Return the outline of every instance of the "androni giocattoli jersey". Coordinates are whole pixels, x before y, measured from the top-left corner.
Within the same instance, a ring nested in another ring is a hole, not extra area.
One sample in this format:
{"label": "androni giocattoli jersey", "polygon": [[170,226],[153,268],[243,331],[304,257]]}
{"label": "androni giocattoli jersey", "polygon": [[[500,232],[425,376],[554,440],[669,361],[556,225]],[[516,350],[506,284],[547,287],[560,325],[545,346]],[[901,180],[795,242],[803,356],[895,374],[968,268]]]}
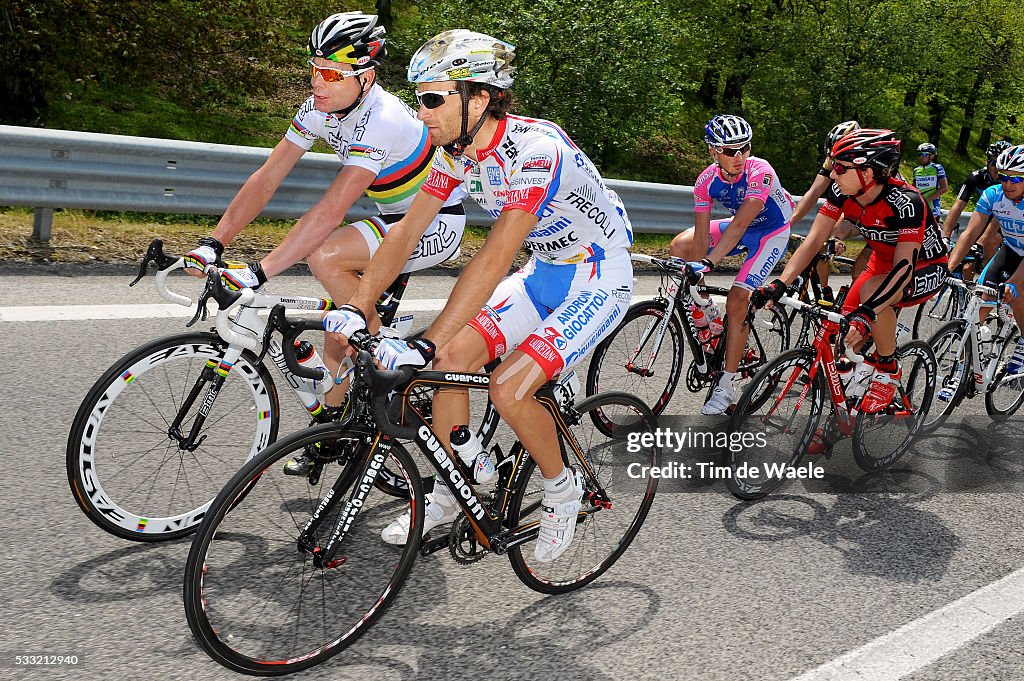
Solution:
{"label": "androni giocattoli jersey", "polygon": [[602,261],[610,251],[623,252],[632,244],[632,231],[619,197],[606,186],[590,160],[557,125],[547,121],[510,115],[499,122],[494,139],[472,159],[465,155],[457,159],[439,147],[435,153],[432,168],[422,190],[445,200],[460,186],[464,186],[470,197],[496,219],[505,210],[520,209],[537,216],[538,220],[523,246],[546,262],[570,264]]}
{"label": "androni giocattoli jersey", "polygon": [[[333,148],[345,165],[357,166],[373,172],[377,177],[365,192],[384,215],[405,213],[428,174],[434,148],[429,143],[426,128],[413,111],[395,96],[374,85],[357,108],[343,119],[317,110],[312,95],[302,106],[292,121],[285,139],[309,151],[318,138],[322,138]],[[453,196],[449,204],[457,203],[464,195]]]}
{"label": "androni giocattoli jersey", "polygon": [[756,198],[764,203],[764,207],[748,227],[748,231],[769,231],[778,229],[789,223],[795,205],[790,195],[782,186],[776,173],[766,160],[750,156],[746,161],[742,175],[733,183],[727,182],[722,176],[720,167],[716,164],[709,165],[699,176],[694,187],[694,212],[711,212],[715,199],[734,216],[746,198]]}
{"label": "androni giocattoli jersey", "polygon": [[1003,237],[1004,243],[1019,255],[1024,255],[1024,199],[1016,203],[1005,197],[1002,185],[994,185],[985,190],[981,195],[975,207],[975,212],[994,217],[998,221]]}

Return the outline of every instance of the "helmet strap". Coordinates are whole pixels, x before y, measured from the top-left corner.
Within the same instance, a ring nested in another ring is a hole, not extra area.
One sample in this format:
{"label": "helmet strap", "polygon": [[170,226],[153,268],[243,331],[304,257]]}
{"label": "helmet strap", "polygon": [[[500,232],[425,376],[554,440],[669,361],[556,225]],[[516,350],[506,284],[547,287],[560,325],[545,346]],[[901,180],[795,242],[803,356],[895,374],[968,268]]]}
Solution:
{"label": "helmet strap", "polygon": [[859,168],[854,168],[862,188],[851,197],[856,199],[864,194],[877,184],[877,180],[874,179],[867,183],[865,183],[863,171]]}
{"label": "helmet strap", "polygon": [[354,102],[354,103],[347,107],[330,113],[340,119],[344,119],[351,113],[358,108],[365,98],[369,90],[366,86],[366,82],[363,78],[363,74],[358,74],[355,77],[360,86],[360,94]]}
{"label": "helmet strap", "polygon": [[459,137],[453,142],[443,147],[453,158],[458,158],[462,156],[467,148],[472,144],[475,137],[490,114],[485,109],[471,131],[468,130],[469,107],[470,97],[468,91],[465,87],[459,87],[462,104],[462,113],[461,132]]}

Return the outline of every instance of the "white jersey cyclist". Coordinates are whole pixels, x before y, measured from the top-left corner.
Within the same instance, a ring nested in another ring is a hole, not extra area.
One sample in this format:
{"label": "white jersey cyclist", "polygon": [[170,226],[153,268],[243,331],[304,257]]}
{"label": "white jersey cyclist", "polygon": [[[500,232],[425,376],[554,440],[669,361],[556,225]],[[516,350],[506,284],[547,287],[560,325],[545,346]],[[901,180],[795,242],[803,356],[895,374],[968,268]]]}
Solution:
{"label": "white jersey cyclist", "polygon": [[[367,169],[377,176],[365,194],[377,204],[380,215],[353,223],[365,239],[371,256],[375,253],[389,227],[407,211],[420,187],[429,174],[433,148],[429,143],[426,127],[416,118],[415,112],[393,95],[375,84],[355,110],[343,117],[317,110],[312,96],[300,107],[286,134],[287,140],[308,151],[318,139],[323,139],[345,164]],[[466,195],[462,191],[453,193],[433,223],[427,230],[403,271],[410,272],[436,265],[454,256],[461,242],[465,221],[461,200]]]}
{"label": "white jersey cyclist", "polygon": [[1017,255],[1024,256],[1024,200],[1015,203],[1004,195],[1003,187],[998,184],[990,187],[982,193],[975,207],[975,211],[987,216],[992,216],[998,221],[1005,245],[1012,249]]}
{"label": "white jersey cyclist", "polygon": [[527,265],[498,285],[485,308],[470,324],[484,337],[493,360],[517,347],[534,358],[550,378],[580,360],[602,337],[613,330],[629,303],[632,289],[632,269],[627,250],[632,243],[632,229],[619,197],[605,185],[589,158],[553,122],[510,115],[500,121],[493,140],[473,158],[461,156],[457,159],[443,149],[437,149],[424,191],[444,200],[460,187],[493,217],[509,209],[524,210],[539,217],[523,245],[533,256]]}

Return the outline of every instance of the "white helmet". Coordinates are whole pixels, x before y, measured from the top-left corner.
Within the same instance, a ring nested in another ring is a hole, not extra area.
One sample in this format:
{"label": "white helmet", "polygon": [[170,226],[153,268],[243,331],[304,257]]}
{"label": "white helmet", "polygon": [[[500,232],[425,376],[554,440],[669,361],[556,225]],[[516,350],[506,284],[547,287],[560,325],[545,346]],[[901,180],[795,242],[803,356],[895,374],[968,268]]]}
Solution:
{"label": "white helmet", "polygon": [[484,34],[463,29],[454,29],[442,33],[429,40],[415,52],[408,67],[408,81],[415,83],[424,83],[440,81],[469,81],[489,85],[504,90],[513,84],[515,70],[509,64],[515,55],[515,46]]}
{"label": "white helmet", "polygon": [[997,170],[1024,173],[1024,145],[1015,145],[1001,152],[997,158],[995,163]]}

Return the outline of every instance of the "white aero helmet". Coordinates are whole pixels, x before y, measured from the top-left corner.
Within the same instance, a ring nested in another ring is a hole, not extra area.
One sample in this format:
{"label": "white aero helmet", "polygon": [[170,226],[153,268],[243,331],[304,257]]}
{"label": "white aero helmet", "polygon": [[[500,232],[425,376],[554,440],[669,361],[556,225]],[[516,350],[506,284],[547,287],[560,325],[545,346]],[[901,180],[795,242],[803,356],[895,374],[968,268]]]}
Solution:
{"label": "white aero helmet", "polygon": [[441,81],[468,81],[489,85],[504,91],[513,85],[515,69],[509,65],[515,55],[515,49],[513,45],[484,34],[464,29],[454,29],[442,33],[429,40],[417,50],[411,59],[408,70],[408,81],[415,83],[425,83]]}
{"label": "white aero helmet", "polygon": [[995,163],[997,170],[1024,173],[1024,145],[1016,145],[1002,151],[997,158]]}

